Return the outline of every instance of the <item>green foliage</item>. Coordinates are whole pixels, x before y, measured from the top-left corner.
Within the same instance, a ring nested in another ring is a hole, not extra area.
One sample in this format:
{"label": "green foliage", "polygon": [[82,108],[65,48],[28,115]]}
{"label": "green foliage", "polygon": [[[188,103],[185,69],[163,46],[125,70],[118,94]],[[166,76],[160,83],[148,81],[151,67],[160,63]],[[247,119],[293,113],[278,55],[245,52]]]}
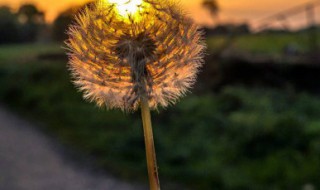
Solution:
{"label": "green foliage", "polygon": [[[194,189],[217,189],[222,190],[263,189],[301,189],[304,184],[313,184],[316,188],[320,188],[320,98],[302,93],[296,93],[291,91],[259,88],[255,89],[250,89],[234,87],[227,87],[219,93],[213,95],[209,94],[199,97],[190,95],[182,100],[175,106],[153,113],[156,146],[160,170],[161,179],[180,183]],[[0,101],[36,120],[44,122],[47,131],[55,134],[60,141],[81,151],[86,155],[94,156],[100,166],[125,177],[145,179],[146,171],[143,135],[139,113],[129,114],[124,114],[119,111],[110,111],[98,108],[82,100],[81,96],[70,82],[65,63],[57,61],[38,61],[34,59],[27,64],[9,63],[0,65]],[[6,60],[0,54],[0,59]]]}
{"label": "green foliage", "polygon": [[[169,120],[167,124],[160,122],[156,124],[161,128],[170,125],[169,134],[165,134],[158,139],[169,138],[169,142],[160,144],[168,145],[165,155],[171,156],[176,155],[175,161],[170,165],[170,158],[163,163],[173,172],[179,172],[178,163],[182,162],[181,169],[189,168],[189,173],[196,176],[189,177],[191,182],[193,178],[199,180],[196,184],[199,189],[211,189],[215,187],[219,189],[299,189],[305,184],[309,182],[319,186],[318,179],[319,175],[317,172],[320,162],[319,158],[320,154],[319,150],[314,149],[314,144],[319,144],[320,125],[318,125],[320,109],[320,101],[305,94],[291,94],[283,91],[260,89],[251,90],[233,87],[229,87],[218,95],[199,98],[195,97],[188,98],[167,114],[172,118],[181,118]],[[173,173],[172,177],[183,174],[188,171]],[[186,149],[183,154],[177,155],[181,150]],[[169,150],[173,150],[170,154]]]}

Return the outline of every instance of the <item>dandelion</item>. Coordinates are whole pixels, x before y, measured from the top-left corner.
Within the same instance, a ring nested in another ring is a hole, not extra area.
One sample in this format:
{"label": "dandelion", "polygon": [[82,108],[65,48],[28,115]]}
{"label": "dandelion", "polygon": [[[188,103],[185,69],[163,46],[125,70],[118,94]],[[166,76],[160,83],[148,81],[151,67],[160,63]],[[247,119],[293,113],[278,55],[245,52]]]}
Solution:
{"label": "dandelion", "polygon": [[69,64],[75,84],[84,94],[84,98],[111,109],[119,108],[125,111],[134,111],[141,107],[144,127],[149,175],[151,189],[160,189],[156,164],[150,115],[150,109],[155,109],[175,103],[178,98],[186,93],[195,82],[197,71],[202,64],[204,46],[201,33],[196,25],[180,10],[178,5],[172,1],[164,0],[99,0],[84,9],[76,18],[75,24],[71,26],[68,32],[70,37],[67,43],[70,50],[70,59]]}

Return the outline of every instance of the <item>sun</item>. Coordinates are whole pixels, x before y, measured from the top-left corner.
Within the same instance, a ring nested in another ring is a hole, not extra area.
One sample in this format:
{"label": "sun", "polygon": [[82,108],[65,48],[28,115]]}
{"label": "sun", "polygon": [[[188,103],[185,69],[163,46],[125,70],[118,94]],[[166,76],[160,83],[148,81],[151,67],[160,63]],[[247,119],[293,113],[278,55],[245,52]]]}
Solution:
{"label": "sun", "polygon": [[110,3],[114,3],[115,4],[119,14],[124,17],[128,17],[130,15],[134,15],[140,8],[141,10],[141,5],[143,4],[143,0],[109,0]]}

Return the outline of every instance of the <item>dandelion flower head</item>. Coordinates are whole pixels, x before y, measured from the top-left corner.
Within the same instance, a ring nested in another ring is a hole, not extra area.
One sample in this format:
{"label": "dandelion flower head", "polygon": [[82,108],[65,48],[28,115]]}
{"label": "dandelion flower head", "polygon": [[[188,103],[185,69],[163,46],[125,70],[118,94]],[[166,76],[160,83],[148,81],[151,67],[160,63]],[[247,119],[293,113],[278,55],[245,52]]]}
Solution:
{"label": "dandelion flower head", "polygon": [[67,43],[70,50],[69,55],[70,59],[69,64],[75,83],[84,94],[84,98],[95,102],[100,106],[105,106],[109,108],[118,108],[129,111],[136,110],[142,97],[147,98],[151,108],[155,109],[160,106],[165,107],[174,102],[191,88],[195,81],[197,73],[202,64],[204,46],[202,35],[197,26],[182,12],[177,4],[172,1],[164,0],[124,0],[124,2],[112,0],[98,0],[85,8],[77,15],[75,23],[68,29],[69,39]]}

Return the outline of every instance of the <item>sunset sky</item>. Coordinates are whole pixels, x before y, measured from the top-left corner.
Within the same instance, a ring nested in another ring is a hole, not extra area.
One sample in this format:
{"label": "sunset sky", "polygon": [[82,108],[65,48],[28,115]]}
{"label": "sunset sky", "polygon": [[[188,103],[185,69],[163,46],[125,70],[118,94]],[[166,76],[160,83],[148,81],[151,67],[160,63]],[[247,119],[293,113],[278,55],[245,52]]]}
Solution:
{"label": "sunset sky", "polygon": [[[301,5],[308,2],[310,2],[313,0],[217,0],[220,6],[221,11],[219,17],[219,22],[256,22],[260,19],[286,9]],[[24,3],[34,3],[38,5],[40,9],[46,12],[46,19],[50,22],[55,18],[58,13],[68,8],[68,7],[81,4],[88,0],[0,0],[0,4],[8,4],[14,8],[16,8],[20,5]],[[180,0],[181,3],[194,19],[194,20],[200,24],[210,24],[218,22],[211,19],[210,14],[206,10],[201,7],[202,0]],[[290,24],[293,26],[302,26],[306,24],[305,18],[305,14],[300,14],[290,19]],[[318,6],[317,12],[320,12],[320,6]],[[319,22],[320,14],[317,15]]]}

